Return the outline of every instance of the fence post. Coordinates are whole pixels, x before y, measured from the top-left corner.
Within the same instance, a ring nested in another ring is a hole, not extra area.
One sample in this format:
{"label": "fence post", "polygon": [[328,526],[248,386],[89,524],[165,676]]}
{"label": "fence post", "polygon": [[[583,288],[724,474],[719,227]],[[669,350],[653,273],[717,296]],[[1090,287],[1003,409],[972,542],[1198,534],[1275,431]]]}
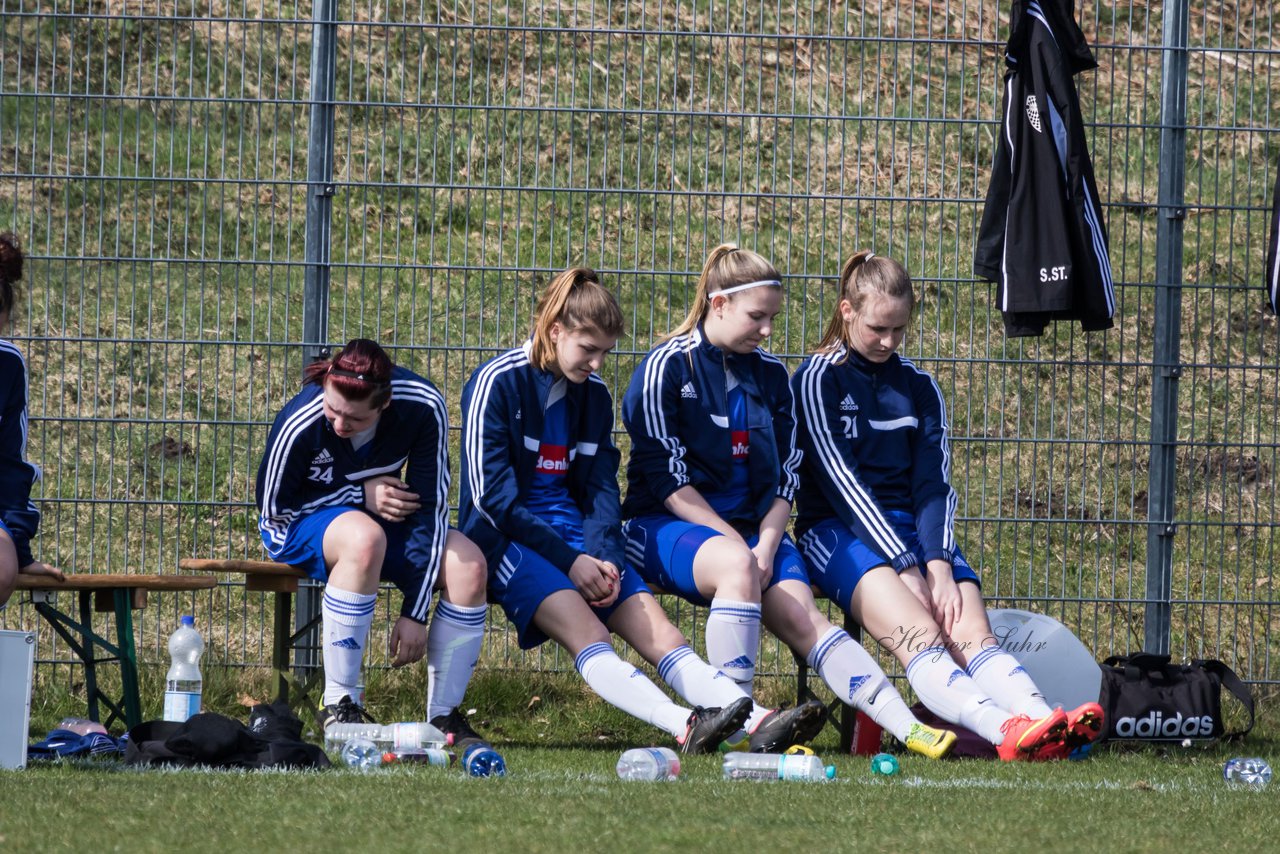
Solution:
{"label": "fence post", "polygon": [[[326,344],[330,277],[330,237],[332,213],[335,110],[335,75],[337,0],[316,0],[314,7],[307,164],[307,183],[304,256],[303,365],[322,355]],[[295,633],[308,625],[320,611],[321,589],[318,583],[307,581],[300,586],[295,609]],[[313,626],[299,640],[295,649],[294,664],[299,679],[305,679],[320,663],[317,627]]]}
{"label": "fence post", "polygon": [[1180,336],[1183,239],[1185,212],[1185,161],[1189,0],[1171,0],[1164,7],[1157,234],[1156,245],[1152,408],[1149,482],[1144,651],[1167,654],[1171,645],[1171,602],[1173,547],[1176,525],[1175,510],[1178,382],[1181,375]]}

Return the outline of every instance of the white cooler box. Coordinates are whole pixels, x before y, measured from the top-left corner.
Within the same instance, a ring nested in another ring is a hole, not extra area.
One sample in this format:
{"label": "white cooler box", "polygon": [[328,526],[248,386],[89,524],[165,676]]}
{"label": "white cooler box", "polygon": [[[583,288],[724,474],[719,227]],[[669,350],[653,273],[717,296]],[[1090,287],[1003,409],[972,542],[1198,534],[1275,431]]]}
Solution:
{"label": "white cooler box", "polygon": [[35,635],[31,632],[0,630],[0,770],[25,768],[35,654]]}

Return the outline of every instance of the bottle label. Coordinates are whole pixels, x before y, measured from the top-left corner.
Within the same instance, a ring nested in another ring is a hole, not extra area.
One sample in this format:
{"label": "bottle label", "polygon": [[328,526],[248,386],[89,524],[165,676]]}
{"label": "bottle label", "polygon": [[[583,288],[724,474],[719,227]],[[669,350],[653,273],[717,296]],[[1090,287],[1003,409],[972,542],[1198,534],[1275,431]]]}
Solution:
{"label": "bottle label", "polygon": [[184,722],[201,711],[201,694],[192,692],[166,691],[165,695],[163,719],[167,721],[178,722]]}

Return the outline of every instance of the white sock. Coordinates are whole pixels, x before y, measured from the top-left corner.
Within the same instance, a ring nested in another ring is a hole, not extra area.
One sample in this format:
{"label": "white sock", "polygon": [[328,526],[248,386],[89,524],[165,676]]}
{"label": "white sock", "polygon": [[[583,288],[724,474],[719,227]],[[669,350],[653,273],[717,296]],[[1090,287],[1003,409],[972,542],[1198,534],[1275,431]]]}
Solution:
{"label": "white sock", "polygon": [[832,626],[819,640],[806,656],[806,662],[827,684],[842,701],[864,712],[881,727],[894,735],[900,741],[904,741],[916,719],[870,654],[843,629]]}
{"label": "white sock", "polygon": [[1003,707],[1017,714],[1024,714],[1034,719],[1042,718],[1053,711],[1029,675],[1016,658],[997,645],[984,649],[970,660],[966,670],[981,690]]}
{"label": "white sock", "polygon": [[[705,663],[689,646],[685,645],[673,650],[660,660],[657,666],[658,675],[683,699],[690,705],[711,708],[724,708],[743,697],[744,693],[737,683],[722,672]],[[758,719],[772,711],[753,703],[753,711],[745,726],[748,732]]]}
{"label": "white sock", "polygon": [[487,607],[483,604],[476,606],[461,606],[439,599],[429,628],[427,642],[427,720],[446,714],[460,705],[477,662],[483,642]]}
{"label": "white sock", "polygon": [[987,696],[954,660],[944,646],[933,646],[919,652],[907,665],[906,674],[908,680],[926,706],[943,719],[974,731],[993,744],[999,745],[1004,737],[1001,728],[1013,715]]}
{"label": "white sock", "polygon": [[708,662],[734,680],[746,694],[751,695],[760,635],[761,605],[757,603],[733,601],[715,597],[711,603],[705,630],[705,640]]}
{"label": "white sock", "polygon": [[322,702],[326,705],[338,702],[345,694],[360,702],[360,675],[365,647],[378,594],[361,594],[339,589],[330,584],[325,587],[322,600],[323,663],[325,675],[325,688]]}
{"label": "white sock", "polygon": [[575,659],[575,667],[590,687],[605,701],[635,717],[667,731],[678,739],[684,736],[691,710],[677,706],[640,671],[617,656],[615,651],[608,643],[598,642],[585,647]]}

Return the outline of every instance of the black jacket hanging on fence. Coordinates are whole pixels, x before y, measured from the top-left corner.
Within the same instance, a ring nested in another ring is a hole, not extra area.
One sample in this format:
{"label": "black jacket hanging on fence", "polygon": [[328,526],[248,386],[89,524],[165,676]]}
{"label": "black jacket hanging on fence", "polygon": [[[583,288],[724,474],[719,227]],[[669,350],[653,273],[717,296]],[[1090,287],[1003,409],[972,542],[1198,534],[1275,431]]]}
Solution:
{"label": "black jacket hanging on fence", "polygon": [[1280,314],[1280,168],[1278,168],[1276,184],[1273,194],[1273,206],[1265,275],[1265,285],[1273,312]]}
{"label": "black jacket hanging on fence", "polygon": [[975,274],[998,283],[998,302],[1009,337],[1041,335],[1050,319],[1078,319],[1087,332],[1113,326],[1114,297],[1107,237],[1086,144],[1078,98],[1072,79],[1076,73],[1098,67],[1072,14],[1071,0],[1014,0],[999,140],[974,259]]}

